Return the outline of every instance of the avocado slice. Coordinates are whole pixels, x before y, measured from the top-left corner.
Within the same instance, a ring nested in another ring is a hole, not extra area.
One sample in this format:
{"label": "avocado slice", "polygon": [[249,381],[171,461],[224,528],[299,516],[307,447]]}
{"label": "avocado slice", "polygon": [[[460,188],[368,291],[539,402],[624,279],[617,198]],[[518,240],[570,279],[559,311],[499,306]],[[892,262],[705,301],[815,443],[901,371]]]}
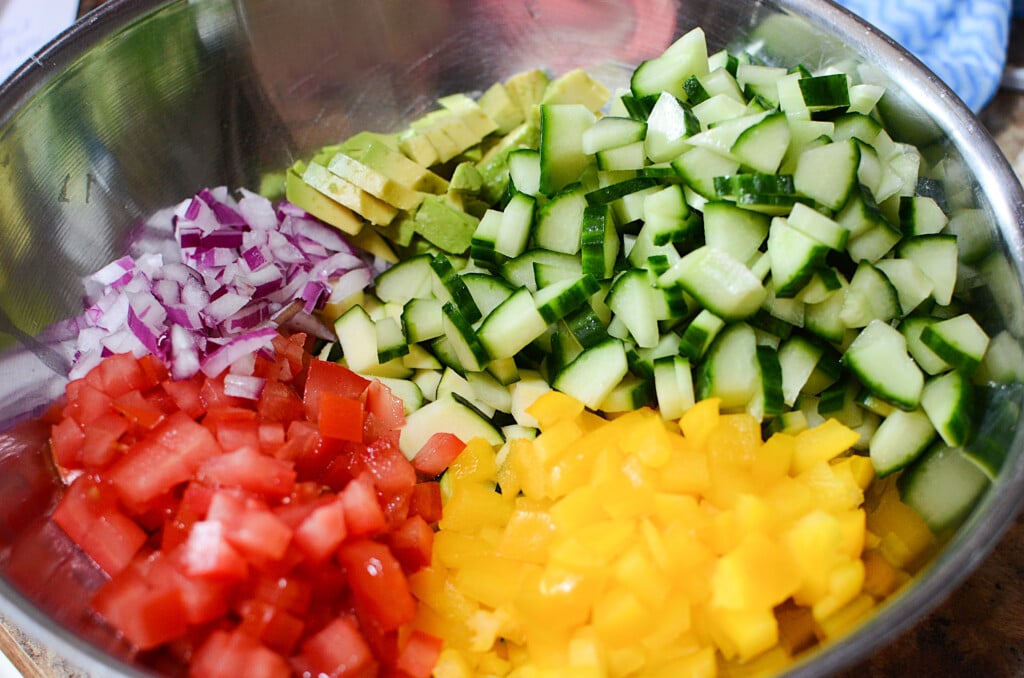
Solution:
{"label": "avocado slice", "polygon": [[414,209],[420,204],[423,194],[407,187],[345,153],[338,153],[333,157],[328,166],[329,171],[349,181],[372,195],[399,209]]}
{"label": "avocado slice", "polygon": [[287,200],[319,219],[350,235],[358,234],[363,228],[365,221],[349,209],[322,194],[303,180],[303,174],[306,168],[306,163],[299,161],[286,172],[285,181],[285,195]]}
{"label": "avocado slice", "polygon": [[426,195],[415,215],[416,232],[423,238],[440,249],[453,254],[462,254],[469,249],[471,239],[479,220],[471,215],[451,205],[444,196]]}
{"label": "avocado slice", "polygon": [[397,208],[373,196],[359,187],[331,172],[324,166],[310,161],[302,176],[304,181],[322,194],[362,216],[372,223],[378,225],[384,225],[393,220],[397,213]]}

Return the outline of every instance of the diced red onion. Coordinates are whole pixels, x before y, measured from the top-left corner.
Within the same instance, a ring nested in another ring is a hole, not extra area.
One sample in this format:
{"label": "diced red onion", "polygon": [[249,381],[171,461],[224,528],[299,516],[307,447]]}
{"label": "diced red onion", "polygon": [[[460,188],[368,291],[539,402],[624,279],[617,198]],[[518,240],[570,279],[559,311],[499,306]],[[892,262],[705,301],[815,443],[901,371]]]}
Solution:
{"label": "diced red onion", "polygon": [[[214,376],[229,368],[232,375],[251,376],[254,352],[272,352],[270,341],[281,324],[328,339],[334,338],[332,329],[311,313],[330,299],[348,296],[370,285],[374,275],[387,265],[352,247],[340,233],[288,202],[273,203],[261,196],[243,189],[237,202],[224,186],[202,190],[190,199],[161,212],[159,222],[144,236],[154,241],[162,234],[173,248],[154,245],[133,258],[123,256],[85,279],[88,307],[78,323],[73,373],[83,374],[105,355],[118,352],[151,353],[165,361],[175,378],[186,378],[200,371]],[[255,384],[238,382],[240,392],[255,393]]]}
{"label": "diced red onion", "polygon": [[224,391],[226,395],[253,400],[259,399],[265,384],[265,379],[258,377],[230,373],[224,376]]}

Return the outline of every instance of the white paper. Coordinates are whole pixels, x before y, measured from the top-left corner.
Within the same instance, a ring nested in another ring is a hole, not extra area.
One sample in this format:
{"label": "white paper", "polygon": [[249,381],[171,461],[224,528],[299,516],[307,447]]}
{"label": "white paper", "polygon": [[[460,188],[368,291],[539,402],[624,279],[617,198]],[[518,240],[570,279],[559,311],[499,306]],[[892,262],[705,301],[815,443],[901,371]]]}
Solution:
{"label": "white paper", "polygon": [[22,674],[16,669],[7,657],[0,653],[0,678],[22,678]]}
{"label": "white paper", "polygon": [[0,82],[5,79],[40,48],[72,24],[76,17],[78,9],[78,0],[0,0]]}

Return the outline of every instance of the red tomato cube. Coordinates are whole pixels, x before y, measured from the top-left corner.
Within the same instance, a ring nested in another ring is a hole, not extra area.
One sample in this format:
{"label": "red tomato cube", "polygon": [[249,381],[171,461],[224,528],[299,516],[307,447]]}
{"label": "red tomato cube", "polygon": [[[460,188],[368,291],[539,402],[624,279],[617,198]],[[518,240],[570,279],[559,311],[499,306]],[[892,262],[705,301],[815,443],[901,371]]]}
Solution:
{"label": "red tomato cube", "polygon": [[400,564],[387,545],[367,539],[346,541],[338,550],[338,561],[344,566],[353,595],[357,604],[383,631],[392,631],[413,620],[416,612],[416,603],[409,589],[408,582]]}
{"label": "red tomato cube", "polygon": [[444,432],[437,432],[432,435],[412,459],[412,464],[415,469],[426,476],[435,477],[441,474],[465,448],[465,443],[452,433]]}
{"label": "red tomato cube", "polygon": [[259,641],[240,631],[232,631],[217,630],[212,632],[194,654],[188,675],[194,678],[237,678],[241,676],[248,678],[287,678],[292,675],[288,662],[277,653],[262,645]]}
{"label": "red tomato cube", "polygon": [[295,531],[294,538],[297,545],[315,562],[323,561],[332,554],[347,536],[346,519],[342,500],[338,498],[313,510],[302,522]]}
{"label": "red tomato cube", "polygon": [[372,651],[353,620],[347,617],[339,617],[302,643],[302,653],[306,662],[311,668],[314,675],[325,675],[340,678],[349,678],[375,675],[375,664]]}
{"label": "red tomato cube", "polygon": [[415,628],[409,635],[399,653],[396,663],[397,668],[412,678],[429,678],[432,674],[443,646],[443,640]]}

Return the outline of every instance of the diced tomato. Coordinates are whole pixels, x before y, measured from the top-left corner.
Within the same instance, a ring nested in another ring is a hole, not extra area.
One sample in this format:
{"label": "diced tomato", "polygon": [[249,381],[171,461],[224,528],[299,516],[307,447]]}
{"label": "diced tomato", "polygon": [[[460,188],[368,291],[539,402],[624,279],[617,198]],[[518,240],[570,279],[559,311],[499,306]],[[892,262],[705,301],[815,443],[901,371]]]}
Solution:
{"label": "diced tomato", "polygon": [[277,451],[286,443],[286,432],[284,424],[280,422],[261,422],[259,425],[259,448],[262,453],[272,456],[276,456]]}
{"label": "diced tomato", "polygon": [[157,356],[151,354],[147,354],[138,359],[138,364],[145,377],[146,383],[145,389],[153,388],[169,377],[169,370]]}
{"label": "diced tomato", "polygon": [[152,587],[148,580],[148,573],[133,566],[125,569],[97,591],[92,601],[93,609],[119,631],[132,646],[141,650],[154,648],[186,633],[188,626],[180,589],[172,587]]}
{"label": "diced tomato", "polygon": [[178,589],[185,618],[191,624],[201,624],[218,619],[228,612],[228,589],[225,583],[204,578],[187,576],[179,567],[180,563],[170,555],[171,551],[157,551],[147,557],[148,569],[143,569],[148,586],[152,588]]}
{"label": "diced tomato", "polygon": [[396,662],[396,668],[413,678],[429,678],[432,674],[441,652],[444,640],[419,630],[415,628],[409,635],[401,649]]}
{"label": "diced tomato", "polygon": [[400,430],[405,424],[405,412],[404,405],[401,399],[393,395],[389,387],[378,380],[373,380],[366,392],[366,411],[373,416],[373,427],[367,429],[367,439],[387,438],[397,444]]}
{"label": "diced tomato", "polygon": [[179,555],[184,572],[191,576],[209,578],[218,581],[240,581],[245,579],[248,573],[248,565],[245,559],[226,539],[227,528],[218,520],[206,520],[194,523],[185,542],[181,545]]}
{"label": "diced tomato", "polygon": [[212,429],[219,444],[224,452],[231,452],[242,449],[260,450],[259,424],[255,417],[249,420],[234,419],[218,422],[214,425],[206,424]]}
{"label": "diced tomato", "polygon": [[363,403],[359,400],[339,395],[330,391],[325,391],[320,394],[318,410],[318,419],[321,435],[336,439],[358,442],[363,440]]}
{"label": "diced tomato", "polygon": [[129,353],[122,353],[112,355],[100,362],[96,369],[90,378],[98,377],[99,383],[98,387],[112,398],[116,398],[131,391],[145,389],[154,385],[149,376],[141,367],[137,358]]}
{"label": "diced tomato", "polygon": [[252,592],[252,597],[268,603],[275,607],[292,613],[301,616],[309,609],[313,594],[313,587],[310,580],[296,576],[274,576],[264,575],[253,583]]}
{"label": "diced tomato", "polygon": [[86,426],[99,417],[109,412],[112,404],[112,398],[101,390],[83,380],[70,382],[67,388],[68,396],[68,408],[72,417],[82,426]]}
{"label": "diced tomato", "polygon": [[297,462],[300,479],[311,479],[316,476],[303,472],[303,460],[315,454],[320,439],[318,427],[308,422],[296,420],[289,425],[286,432],[286,443],[275,452],[274,456],[283,460]]}
{"label": "diced tomato", "polygon": [[292,491],[296,480],[296,473],[291,463],[265,455],[249,447],[243,447],[234,451],[209,458],[198,468],[197,477],[208,484],[224,487],[240,488],[267,498],[278,498],[286,496]]}
{"label": "diced tomato", "polygon": [[164,409],[153,401],[146,398],[141,391],[136,389],[117,396],[112,403],[113,408],[123,415],[137,427],[148,430],[153,428],[161,422],[165,416]]}
{"label": "diced tomato", "polygon": [[318,422],[320,402],[320,397],[323,392],[330,392],[342,397],[359,400],[370,385],[370,381],[341,365],[317,359],[312,359],[309,364],[306,379],[303,398],[307,418],[312,422]]}
{"label": "diced tomato", "polygon": [[292,537],[292,529],[281,520],[262,503],[253,498],[242,499],[227,491],[220,490],[213,495],[207,515],[207,521],[215,521],[224,525],[224,535],[228,542],[250,558],[261,560],[279,560],[284,556]]}
{"label": "diced tomato", "polygon": [[342,542],[347,537],[346,519],[342,500],[338,498],[313,510],[299,525],[294,532],[294,539],[297,545],[314,561],[319,562],[327,558]]}
{"label": "diced tomato", "polygon": [[370,649],[355,622],[348,617],[339,617],[302,643],[302,654],[312,671],[313,675],[326,675],[341,678],[351,678],[375,675],[374,659]]}
{"label": "diced tomato", "polygon": [[241,619],[238,629],[258,640],[272,650],[284,656],[290,655],[297,645],[305,629],[303,621],[294,615],[267,602],[257,599],[249,599],[241,603],[238,609]]}
{"label": "diced tomato", "polygon": [[193,678],[237,678],[241,676],[248,678],[287,678],[293,674],[286,660],[278,654],[242,631],[234,631],[214,630],[195,653],[190,668],[189,675]]}
{"label": "diced tomato", "polygon": [[288,363],[290,375],[297,375],[304,371],[310,359],[309,348],[309,337],[304,333],[295,333],[288,336],[281,335],[273,339],[272,343],[278,360]]}
{"label": "diced tomato", "polygon": [[405,573],[412,573],[430,564],[434,534],[433,530],[423,517],[419,515],[412,515],[397,528],[388,534],[388,543],[393,553],[402,565]]}
{"label": "diced tomato", "polygon": [[203,381],[200,391],[200,397],[202,402],[206,409],[211,409],[221,407],[243,406],[247,403],[245,399],[229,395],[225,393],[223,375],[219,377],[215,378],[208,378]]}
{"label": "diced tomato", "polygon": [[198,378],[177,381],[165,380],[161,382],[160,386],[173,400],[177,407],[196,420],[205,413],[205,405],[201,397],[202,379]]}
{"label": "diced tomato", "polygon": [[88,475],[81,475],[69,486],[58,503],[52,518],[76,544],[109,575],[114,575],[124,569],[147,539],[145,531],[119,509],[110,488],[98,483]]}
{"label": "diced tomato", "polygon": [[411,621],[416,614],[416,603],[409,589],[408,582],[400,564],[387,545],[367,539],[347,540],[338,550],[338,561],[344,566],[355,600],[385,631],[394,630]]}
{"label": "diced tomato", "polygon": [[221,452],[220,446],[209,431],[182,412],[177,412],[166,419],[150,436],[136,444],[111,466],[107,474],[110,481],[129,505],[141,505],[170,490],[175,486],[192,478],[199,467],[205,460]]}
{"label": "diced tomato", "polygon": [[412,459],[412,464],[415,469],[426,476],[435,477],[439,475],[453,462],[466,446],[456,435],[448,432],[437,432],[432,435]]}
{"label": "diced tomato", "polygon": [[348,483],[340,494],[345,516],[347,532],[354,537],[373,535],[383,532],[387,527],[386,517],[378,501],[377,494],[370,475],[366,473]]}
{"label": "diced tomato", "polygon": [[410,501],[409,515],[419,515],[429,524],[436,524],[442,518],[442,497],[439,483],[435,481],[417,483],[414,487]]}
{"label": "diced tomato", "polygon": [[396,445],[385,439],[380,439],[363,448],[356,461],[356,469],[368,471],[371,475],[390,525],[397,525],[403,522],[408,515],[411,497],[417,478],[415,470]]}
{"label": "diced tomato", "polygon": [[295,420],[302,419],[305,415],[305,407],[302,400],[291,385],[278,381],[268,381],[264,386],[257,404],[257,410],[262,420],[266,421],[288,423]]}
{"label": "diced tomato", "polygon": [[85,436],[79,424],[73,419],[69,417],[52,426],[50,441],[52,454],[58,466],[69,469],[76,469],[81,467],[81,449]]}
{"label": "diced tomato", "polygon": [[102,468],[109,464],[118,454],[117,444],[122,435],[128,431],[130,424],[126,418],[114,411],[110,411],[94,419],[85,429],[85,434],[82,447],[81,457],[83,466],[87,468]]}

